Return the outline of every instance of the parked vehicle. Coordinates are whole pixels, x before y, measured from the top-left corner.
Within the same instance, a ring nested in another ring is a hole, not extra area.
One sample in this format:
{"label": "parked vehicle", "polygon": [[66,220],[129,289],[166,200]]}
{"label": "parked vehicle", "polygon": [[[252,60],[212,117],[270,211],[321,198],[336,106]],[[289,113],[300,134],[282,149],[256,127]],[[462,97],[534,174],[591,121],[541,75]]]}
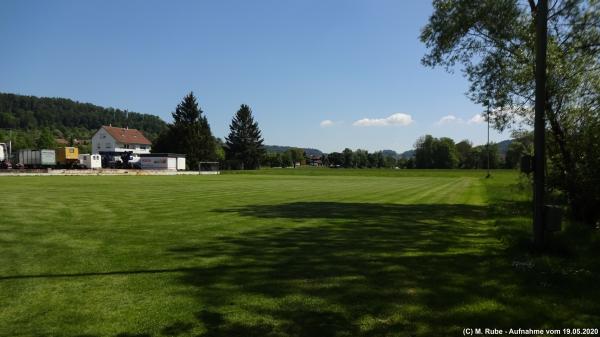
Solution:
{"label": "parked vehicle", "polygon": [[139,156],[133,154],[133,151],[118,152],[110,151],[100,151],[99,154],[102,159],[102,168],[121,169],[140,169]]}
{"label": "parked vehicle", "polygon": [[18,159],[19,165],[25,168],[39,168],[52,167],[56,166],[56,154],[55,150],[46,149],[36,150],[24,149],[26,150],[19,150],[18,155]]}
{"label": "parked vehicle", "polygon": [[10,145],[5,143],[0,143],[0,169],[8,169],[12,168],[12,164],[10,160]]}
{"label": "parked vehicle", "polygon": [[87,169],[101,169],[102,167],[102,160],[101,155],[97,154],[79,154],[79,163],[80,167]]}
{"label": "parked vehicle", "polygon": [[66,168],[75,168],[79,166],[79,149],[76,147],[61,147],[56,149],[56,161],[58,166]]}

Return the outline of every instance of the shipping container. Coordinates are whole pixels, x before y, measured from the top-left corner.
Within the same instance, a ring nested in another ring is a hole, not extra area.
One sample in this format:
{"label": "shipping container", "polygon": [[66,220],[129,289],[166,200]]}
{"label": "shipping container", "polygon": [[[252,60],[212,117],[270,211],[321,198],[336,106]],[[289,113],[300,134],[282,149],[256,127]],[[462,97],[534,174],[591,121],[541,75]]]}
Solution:
{"label": "shipping container", "polygon": [[102,162],[101,155],[97,154],[80,154],[79,157],[79,165],[87,169],[98,169],[102,168]]}
{"label": "shipping container", "polygon": [[18,160],[20,164],[26,167],[47,167],[56,165],[56,155],[55,150],[44,149],[40,150],[31,150],[27,149],[25,150],[19,150],[18,155]]}
{"label": "shipping container", "polygon": [[56,160],[59,165],[69,165],[78,164],[79,160],[79,151],[77,147],[61,147],[56,150]]}
{"label": "shipping container", "polygon": [[167,170],[185,170],[185,155],[178,154],[164,153],[156,153],[154,154],[140,154],[139,164],[142,169]]}

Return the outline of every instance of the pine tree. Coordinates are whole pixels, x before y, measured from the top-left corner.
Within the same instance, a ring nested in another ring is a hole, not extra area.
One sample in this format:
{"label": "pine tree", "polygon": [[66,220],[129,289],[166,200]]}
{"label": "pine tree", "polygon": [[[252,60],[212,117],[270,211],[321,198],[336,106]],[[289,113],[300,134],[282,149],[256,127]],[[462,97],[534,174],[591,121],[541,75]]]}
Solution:
{"label": "pine tree", "polygon": [[265,152],[263,144],[263,139],[258,124],[254,119],[250,107],[243,103],[230,124],[230,132],[228,137],[226,137],[227,155],[227,159],[238,162],[241,169],[255,169],[259,168],[261,158]]}
{"label": "pine tree", "polygon": [[192,92],[190,92],[176,108],[172,115],[174,123],[169,126],[168,130],[159,136],[153,148],[154,152],[173,152],[186,154],[186,162],[189,169],[193,170],[197,170],[199,161],[208,161],[216,159],[215,148],[215,140],[211,132],[207,119],[198,105],[196,98]]}

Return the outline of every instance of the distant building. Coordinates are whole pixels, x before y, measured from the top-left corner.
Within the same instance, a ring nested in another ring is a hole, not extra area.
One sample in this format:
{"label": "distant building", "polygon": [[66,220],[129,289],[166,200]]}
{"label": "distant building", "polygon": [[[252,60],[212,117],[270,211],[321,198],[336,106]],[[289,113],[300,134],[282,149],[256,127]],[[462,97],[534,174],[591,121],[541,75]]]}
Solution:
{"label": "distant building", "polygon": [[134,154],[143,154],[150,153],[151,146],[151,142],[144,136],[142,132],[136,129],[123,128],[108,126],[102,126],[94,135],[92,138],[92,153],[107,152],[113,152],[117,153],[130,151]]}
{"label": "distant building", "polygon": [[308,162],[309,165],[318,167],[323,166],[322,157],[320,156],[314,155],[309,157],[307,162]]}

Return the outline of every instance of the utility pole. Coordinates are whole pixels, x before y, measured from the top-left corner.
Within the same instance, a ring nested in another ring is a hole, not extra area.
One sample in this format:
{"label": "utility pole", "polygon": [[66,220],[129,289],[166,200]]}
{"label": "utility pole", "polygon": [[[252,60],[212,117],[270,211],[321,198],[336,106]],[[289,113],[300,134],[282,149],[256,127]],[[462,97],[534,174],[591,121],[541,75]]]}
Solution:
{"label": "utility pole", "polygon": [[490,106],[488,103],[487,108],[487,141],[486,145],[487,159],[487,174],[486,178],[490,178],[491,177],[490,170],[490,153],[489,146],[490,126]]}
{"label": "utility pole", "polygon": [[544,170],[545,164],[545,119],[546,89],[546,62],[548,5],[547,0],[539,0],[535,9],[536,39],[535,80],[535,108],[534,131],[534,208],[533,227],[534,245],[539,248],[544,245],[544,226],[545,174]]}

